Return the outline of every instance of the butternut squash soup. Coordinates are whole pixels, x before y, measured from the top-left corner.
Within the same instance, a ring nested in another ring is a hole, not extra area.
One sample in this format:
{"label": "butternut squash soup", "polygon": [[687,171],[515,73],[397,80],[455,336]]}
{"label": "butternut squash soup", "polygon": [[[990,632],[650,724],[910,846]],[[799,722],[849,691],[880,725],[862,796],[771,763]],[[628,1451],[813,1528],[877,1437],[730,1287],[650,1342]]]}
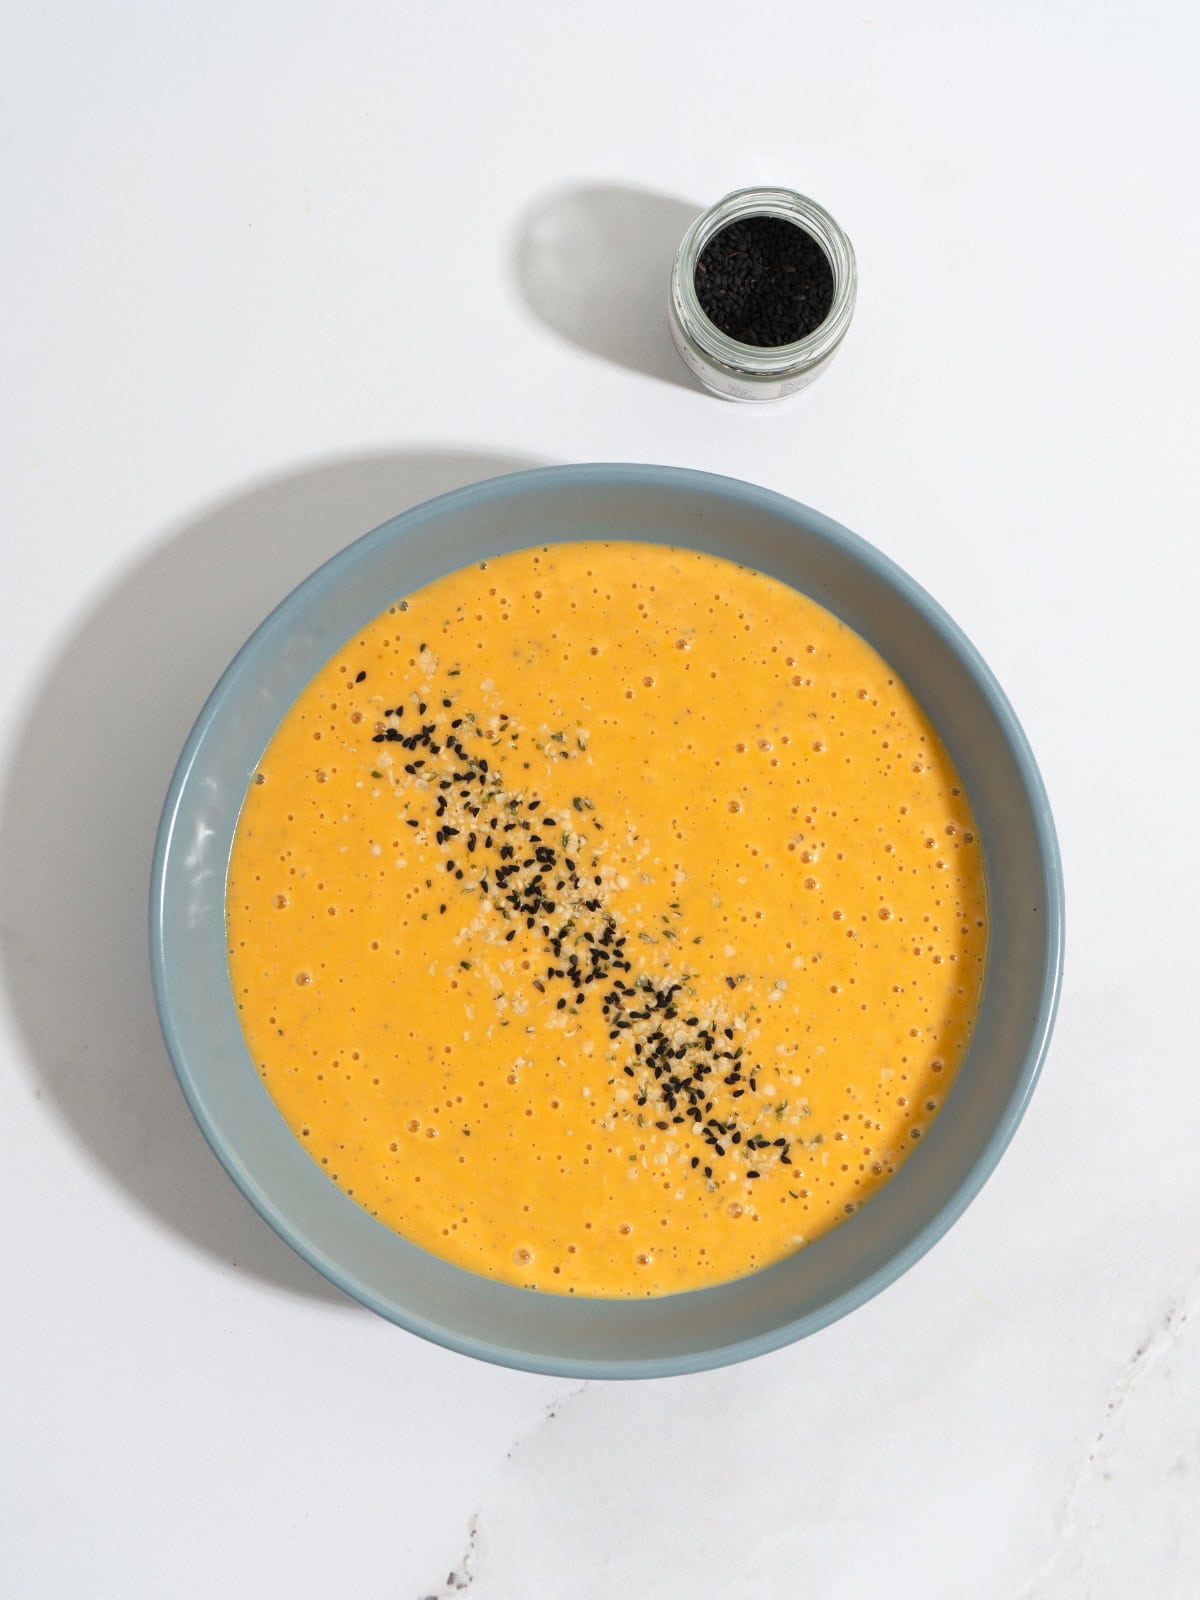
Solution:
{"label": "butternut squash soup", "polygon": [[834,616],[781,582],[719,558],[667,546],[596,542],[541,546],[455,572],[392,604],[324,666],[280,724],[249,787],[234,842],[227,883],[228,967],[247,1045],[272,1099],[315,1163],[359,1205],[416,1244],[466,1268],[537,1290],[606,1297],[662,1294],[732,1280],[801,1248],[866,1204],[917,1146],[950,1089],[966,1049],[981,989],[987,938],[984,868],[968,798],[932,725],[884,659]]}

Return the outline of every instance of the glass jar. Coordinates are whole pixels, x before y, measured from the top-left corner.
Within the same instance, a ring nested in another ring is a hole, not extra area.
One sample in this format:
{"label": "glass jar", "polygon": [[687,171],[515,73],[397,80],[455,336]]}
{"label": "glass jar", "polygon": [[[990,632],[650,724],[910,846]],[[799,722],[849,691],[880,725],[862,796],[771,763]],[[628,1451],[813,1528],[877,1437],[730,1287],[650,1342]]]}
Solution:
{"label": "glass jar", "polygon": [[[788,189],[754,188],[732,192],[696,219],[683,239],[672,268],[667,316],[675,345],[683,361],[707,389],[730,400],[771,401],[805,388],[831,363],[851,322],[856,296],[856,263],[850,240],[829,213],[811,199]],[[829,263],[833,280],[832,301],[823,322],[793,343],[765,346],[744,344],[723,332],[702,310],[696,291],[696,269],[703,252],[713,238],[731,224],[753,217],[781,218],[802,228],[819,246]]]}

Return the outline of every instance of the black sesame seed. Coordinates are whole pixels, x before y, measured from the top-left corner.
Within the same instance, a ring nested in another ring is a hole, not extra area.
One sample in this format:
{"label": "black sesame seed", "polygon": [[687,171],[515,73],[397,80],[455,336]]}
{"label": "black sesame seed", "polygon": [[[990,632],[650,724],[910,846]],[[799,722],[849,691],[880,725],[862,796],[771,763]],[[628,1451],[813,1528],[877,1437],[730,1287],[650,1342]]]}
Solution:
{"label": "black sesame seed", "polygon": [[791,343],[816,329],[827,317],[833,298],[833,271],[822,247],[807,231],[784,218],[755,215],[730,224],[710,239],[697,265],[694,285],[704,313],[726,334],[740,342],[765,347]]}

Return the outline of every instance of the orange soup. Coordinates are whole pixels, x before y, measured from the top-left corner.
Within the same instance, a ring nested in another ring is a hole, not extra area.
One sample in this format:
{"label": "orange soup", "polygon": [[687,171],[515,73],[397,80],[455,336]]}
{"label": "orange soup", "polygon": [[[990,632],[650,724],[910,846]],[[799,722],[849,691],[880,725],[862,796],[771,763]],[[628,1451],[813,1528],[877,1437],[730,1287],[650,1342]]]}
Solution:
{"label": "orange soup", "polygon": [[227,889],[230,976],[248,1049],[283,1118],[327,1176],[383,1224],[457,1265],[537,1290],[610,1297],[669,1293],[733,1279],[801,1248],[868,1202],[917,1146],[950,1089],[970,1037],[987,951],[984,869],[968,799],[933,726],[884,660],[840,620],[780,582],[719,558],[664,546],[593,542],[538,547],[455,572],[389,606],[322,669],[282,721],[249,788],[232,850]]}

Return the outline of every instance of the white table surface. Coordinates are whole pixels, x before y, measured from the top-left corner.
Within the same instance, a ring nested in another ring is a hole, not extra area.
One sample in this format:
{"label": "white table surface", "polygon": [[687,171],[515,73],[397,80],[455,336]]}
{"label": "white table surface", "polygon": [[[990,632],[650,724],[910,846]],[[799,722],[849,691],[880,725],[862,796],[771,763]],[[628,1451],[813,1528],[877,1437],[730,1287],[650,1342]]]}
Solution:
{"label": "white table surface", "polygon": [[[1168,1600],[1200,1594],[1200,1109],[1194,1017],[1198,917],[1196,705],[1198,245],[1195,7],[1183,4],[653,4],[474,4],[75,4],[10,6],[0,74],[4,352],[0,854],[0,1127],[4,1285],[0,1591],[22,1597],[344,1596],[489,1600],[757,1600],[764,1596]],[[262,614],[320,560],[386,517],[445,488],[531,463],[643,459],[713,469],[795,495],[871,538],[935,593],[983,651],[1026,725],[1056,810],[1068,881],[1068,968],[1059,1023],[1043,1079],[1016,1139],[977,1203],[915,1270],[841,1324],[766,1359],[685,1380],[581,1385],[494,1369],[425,1344],[346,1302],[275,1238],[221,1172],[183,1106],[157,1029],[147,972],[144,905],[153,829],[174,759],[208,688]],[[766,182],[799,187],[832,209],[859,253],[860,305],[841,357],[810,393],[776,408],[734,407],[694,388],[670,347],[663,314],[667,263],[689,217],[733,187]]]}

